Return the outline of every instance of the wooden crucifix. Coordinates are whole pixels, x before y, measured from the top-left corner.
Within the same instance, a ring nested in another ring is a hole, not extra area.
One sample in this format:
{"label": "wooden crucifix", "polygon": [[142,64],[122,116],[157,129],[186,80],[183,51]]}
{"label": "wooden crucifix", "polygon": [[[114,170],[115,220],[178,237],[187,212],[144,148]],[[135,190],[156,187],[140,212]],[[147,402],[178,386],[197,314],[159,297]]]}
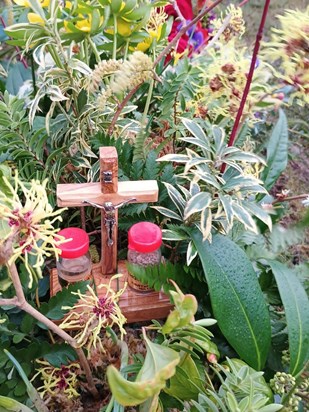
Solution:
{"label": "wooden crucifix", "polygon": [[118,207],[129,202],[133,203],[156,202],[158,199],[158,187],[157,182],[153,180],[143,181],[128,181],[118,182],[118,155],[115,147],[101,147],[99,151],[100,161],[100,182],[93,183],[71,184],[57,184],[57,205],[63,207],[81,207],[89,205],[101,208],[101,259],[102,275],[113,274],[117,273],[117,246],[118,224]]}

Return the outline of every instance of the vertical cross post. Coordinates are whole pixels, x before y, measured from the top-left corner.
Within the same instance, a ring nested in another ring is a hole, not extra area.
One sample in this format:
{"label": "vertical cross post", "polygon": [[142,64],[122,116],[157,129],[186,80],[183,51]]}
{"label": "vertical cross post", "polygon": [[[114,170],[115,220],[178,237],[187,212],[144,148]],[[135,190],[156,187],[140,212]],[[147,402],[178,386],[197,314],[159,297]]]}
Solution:
{"label": "vertical cross post", "polygon": [[113,274],[117,272],[117,242],[118,220],[118,207],[129,202],[136,203],[156,202],[158,198],[158,187],[157,182],[153,180],[143,181],[128,181],[118,182],[118,158],[116,148],[112,147],[102,147],[100,150],[100,182],[69,184],[57,184],[57,205],[63,207],[83,207],[89,205],[101,208],[101,263],[102,275]]}
{"label": "vertical cross post", "polygon": [[[105,209],[101,209],[101,258],[102,272],[105,274],[112,274],[116,273],[117,267],[117,247],[118,225],[118,211],[111,202],[105,202]],[[99,151],[100,159],[100,176],[101,190],[103,194],[110,194],[108,195],[116,194],[118,190],[118,159],[117,152],[115,147],[101,147]]]}

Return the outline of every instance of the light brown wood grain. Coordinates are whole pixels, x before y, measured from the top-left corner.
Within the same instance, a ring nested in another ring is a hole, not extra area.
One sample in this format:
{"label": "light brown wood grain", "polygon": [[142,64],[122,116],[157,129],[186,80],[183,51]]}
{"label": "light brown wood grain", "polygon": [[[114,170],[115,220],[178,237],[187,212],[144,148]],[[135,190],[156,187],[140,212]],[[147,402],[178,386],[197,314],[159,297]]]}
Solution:
{"label": "light brown wood grain", "polygon": [[111,202],[115,205],[131,198],[136,198],[136,201],[131,203],[156,202],[158,199],[158,183],[154,180],[149,180],[147,181],[130,181],[118,182],[118,193],[113,193],[103,194],[101,191],[101,184],[98,182],[94,183],[70,184],[58,184],[56,193],[58,206],[65,207],[73,207],[86,206],[83,202],[85,199],[99,204],[103,204],[107,201]]}
{"label": "light brown wood grain", "polygon": [[[100,175],[101,189],[102,193],[106,194],[115,193],[118,191],[118,158],[117,151],[115,147],[102,147],[99,149],[100,161]],[[107,172],[112,172],[111,182],[105,182],[104,173]]]}
{"label": "light brown wood grain", "polygon": [[[166,318],[173,307],[168,296],[161,292],[140,292],[133,290],[128,285],[124,293],[120,298],[119,305],[128,323],[147,321],[154,319],[162,319]],[[99,297],[103,297],[105,294],[105,288],[99,288],[99,285],[106,284],[110,282],[110,276],[102,276],[100,263],[93,266],[92,272],[96,285]],[[124,286],[124,284],[127,280],[128,274],[125,261],[119,261],[118,266],[118,273],[122,273],[123,277],[117,281],[116,279],[113,283],[114,290],[118,290]],[[55,269],[51,270],[50,282],[50,292],[51,296],[55,295],[61,288],[58,281],[57,270]],[[81,308],[79,312],[83,312]]]}

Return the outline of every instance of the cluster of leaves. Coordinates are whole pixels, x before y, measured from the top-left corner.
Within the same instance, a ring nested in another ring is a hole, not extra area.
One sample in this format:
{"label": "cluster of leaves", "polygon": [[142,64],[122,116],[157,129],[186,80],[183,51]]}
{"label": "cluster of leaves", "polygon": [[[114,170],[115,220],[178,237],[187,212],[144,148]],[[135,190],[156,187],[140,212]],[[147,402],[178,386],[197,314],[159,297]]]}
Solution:
{"label": "cluster of leaves", "polygon": [[[9,350],[19,363],[26,376],[30,378],[34,373],[35,359],[44,359],[54,366],[59,367],[76,360],[76,353],[68,344],[64,343],[50,344],[42,332],[46,327],[29,315],[24,313],[18,309],[14,309],[6,310],[0,309],[0,329],[1,333],[0,344],[0,365],[1,369],[0,378],[0,382],[1,386],[0,395],[8,396],[23,402],[27,399],[27,389],[25,384],[20,377],[16,369],[12,367],[11,363],[4,351]],[[47,302],[42,303],[38,309],[39,311],[50,319],[55,320],[61,319],[69,311],[61,308],[68,303],[74,305],[78,299],[70,292],[80,290],[85,291],[87,282],[80,282],[62,290]],[[37,292],[39,297],[46,295],[46,284],[49,278],[44,278],[39,283],[39,287]],[[28,291],[27,295],[30,300],[35,300],[30,296],[35,294],[35,286],[32,291]]]}

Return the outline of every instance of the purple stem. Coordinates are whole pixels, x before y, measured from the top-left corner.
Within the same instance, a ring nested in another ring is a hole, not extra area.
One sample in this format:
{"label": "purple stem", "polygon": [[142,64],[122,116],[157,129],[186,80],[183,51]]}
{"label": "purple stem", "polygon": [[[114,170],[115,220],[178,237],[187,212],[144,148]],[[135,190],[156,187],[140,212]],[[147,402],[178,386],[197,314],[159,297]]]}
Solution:
{"label": "purple stem", "polygon": [[[265,0],[265,3],[259,29],[257,34],[253,53],[250,68],[247,79],[245,87],[240,104],[230,137],[228,144],[229,147],[233,145],[235,141],[239,125],[241,120],[245,105],[250,89],[252,81],[256,63],[261,41],[268,11],[270,2],[272,0]],[[224,162],[221,167],[220,172],[223,174],[226,168],[226,164]]]}
{"label": "purple stem", "polygon": [[[28,66],[29,67],[27,62],[21,55],[21,51],[19,47],[17,46],[15,46],[15,50],[17,51],[19,59],[27,70]],[[6,28],[6,24],[2,16],[0,16],[0,20],[3,27],[4,28]]]}

